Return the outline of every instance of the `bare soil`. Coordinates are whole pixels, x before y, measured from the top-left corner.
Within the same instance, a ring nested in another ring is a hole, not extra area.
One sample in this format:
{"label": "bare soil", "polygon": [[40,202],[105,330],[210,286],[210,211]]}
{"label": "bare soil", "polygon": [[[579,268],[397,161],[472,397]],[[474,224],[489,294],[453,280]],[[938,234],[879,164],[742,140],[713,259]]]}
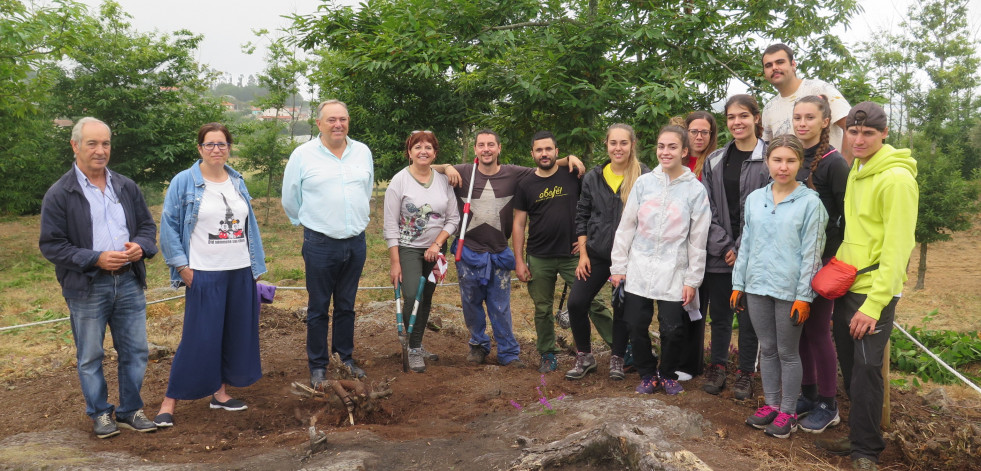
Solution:
{"label": "bare soil", "polygon": [[[497,367],[493,353],[485,366],[466,364],[467,337],[458,314],[445,305],[436,305],[434,315],[442,318],[443,330],[426,333],[425,346],[442,357],[423,374],[401,373],[400,348],[395,336],[391,302],[369,301],[359,303],[355,354],[369,374],[368,387],[386,378],[394,378],[392,397],[380,401],[381,409],[349,426],[345,410],[335,406],[321,416],[319,427],[329,434],[327,454],[369,449],[386,458],[373,462],[370,469],[460,469],[502,469],[521,454],[516,433],[531,433],[538,444],[560,439],[577,430],[576,421],[560,420],[579,401],[596,398],[634,397],[635,376],[619,382],[607,379],[603,353],[598,372],[577,383],[564,380],[561,372],[571,366],[572,356],[562,355],[559,371],[545,375],[546,396],[553,399],[565,393],[570,399],[556,415],[542,414],[534,431],[502,433],[495,425],[521,414],[534,414],[541,378],[534,353],[522,353],[530,368]],[[68,430],[67,444],[97,452],[128,452],[148,463],[169,464],[211,463],[220,469],[300,469],[309,446],[307,420],[325,403],[289,393],[291,381],[309,381],[304,350],[305,327],[297,311],[263,305],[261,335],[264,375],[254,386],[230,391],[250,405],[245,412],[210,411],[207,399],[178,403],[175,427],[150,434],[127,432],[108,440],[97,440],[91,433],[91,421],[82,413],[84,407],[73,365],[66,365],[33,378],[2,383],[4,413],[0,415],[0,440],[22,433]],[[772,439],[742,424],[757,406],[756,401],[735,401],[727,389],[718,398],[698,390],[699,379],[685,383],[686,393],[675,397],[658,394],[656,399],[701,414],[707,421],[703,435],[686,440],[683,445],[714,469],[832,469],[848,467],[849,460],[825,454],[812,445],[813,435],[798,433],[788,440]],[[923,433],[938,437],[954,433],[952,426],[970,422],[981,425],[980,408],[967,402],[948,412],[936,410],[915,393],[892,390],[893,423],[930,424]],[[979,463],[963,453],[942,464],[910,459],[893,439],[882,457],[883,469],[976,469]],[[170,365],[169,357],[149,364],[143,391],[147,412],[152,418],[165,391]],[[116,363],[107,359],[106,370],[112,398]],[[837,437],[848,432],[844,423],[825,434]],[[601,463],[565,469],[605,469]],[[847,417],[848,399],[840,397],[843,417]],[[511,403],[512,399],[526,407],[520,413]],[[534,344],[523,344],[523,352],[534,352]]]}
{"label": "bare soil", "polygon": [[[402,374],[390,290],[362,291],[358,295],[355,356],[369,374],[368,385],[394,377],[392,397],[379,401],[381,409],[346,425],[347,413],[336,406],[322,415],[317,426],[328,434],[328,449],[309,458],[308,420],[324,403],[289,393],[292,381],[308,382],[305,353],[305,326],[299,311],[305,304],[305,291],[279,291],[274,305],[263,305],[260,330],[264,377],[253,386],[230,391],[250,405],[245,412],[210,411],[207,399],[178,403],[175,427],[150,434],[127,432],[106,441],[93,437],[74,368],[74,348],[65,322],[0,334],[0,469],[35,469],[40,462],[53,469],[76,466],[126,468],[134,462],[105,460],[122,452],[143,465],[165,469],[203,466],[220,469],[300,469],[324,456],[339,463],[367,455],[366,469],[507,469],[527,445],[557,441],[585,426],[576,416],[590,400],[634,400],[635,375],[620,383],[606,378],[608,354],[599,350],[600,370],[579,382],[564,381],[562,373],[572,365],[572,356],[561,355],[559,371],[545,376],[547,398],[569,397],[556,403],[554,416],[535,412],[540,382],[534,345],[533,309],[522,284],[514,284],[512,298],[514,324],[528,369],[498,367],[492,354],[487,365],[474,366],[463,361],[468,349],[455,286],[437,288],[433,315],[442,318],[443,330],[426,333],[425,346],[442,357],[422,374]],[[981,469],[981,399],[966,387],[929,385],[920,390],[891,389],[892,421],[880,469]],[[684,383],[686,392],[678,396],[654,395],[660,401],[701,415],[705,420],[701,435],[686,436],[681,444],[714,469],[846,469],[849,459],[827,455],[813,446],[814,435],[796,433],[788,441],[770,438],[742,423],[757,408],[757,401],[735,401],[728,390],[718,397],[701,392],[697,379]],[[981,331],[981,223],[979,219],[971,230],[955,234],[952,241],[930,245],[926,289],[913,291],[919,250],[913,250],[907,286],[896,316],[900,324],[921,325],[927,312],[940,310],[928,328],[972,332]],[[50,267],[36,252],[37,217],[0,221],[0,287],[0,316],[7,326],[35,319],[25,316],[37,310],[58,318],[66,312]],[[270,276],[279,286],[302,286],[302,263],[298,256],[299,239],[295,230],[284,236],[264,231],[267,253],[277,253]],[[182,301],[171,301],[148,307],[149,341],[172,349],[180,338]],[[167,356],[148,365],[143,392],[147,415],[155,415],[167,383],[171,360]],[[365,278],[384,279],[387,267],[382,248],[366,270]],[[110,402],[115,401],[115,361],[109,344],[105,369],[110,386]],[[150,287],[166,286],[166,271],[153,259]],[[623,468],[608,462],[567,464],[566,470]],[[847,421],[824,433],[835,438],[848,434]],[[159,288],[147,294],[151,300],[176,294]],[[839,393],[842,419],[848,416],[849,401]],[[97,466],[86,460],[94,453],[103,458]],[[525,406],[522,412],[512,407],[511,400]],[[520,429],[513,427],[516,416],[523,419]],[[37,272],[40,264],[44,276],[24,275]]]}

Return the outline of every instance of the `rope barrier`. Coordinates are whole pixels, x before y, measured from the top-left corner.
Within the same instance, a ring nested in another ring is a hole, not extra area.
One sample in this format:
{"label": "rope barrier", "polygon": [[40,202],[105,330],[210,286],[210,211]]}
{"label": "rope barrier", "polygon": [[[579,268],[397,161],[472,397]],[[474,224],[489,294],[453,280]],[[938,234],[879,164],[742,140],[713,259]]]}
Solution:
{"label": "rope barrier", "polygon": [[942,366],[970,387],[980,394],[981,394],[981,388],[965,377],[946,363],[922,344],[898,324],[894,324],[896,328],[905,335],[916,345]]}
{"label": "rope barrier", "polygon": [[[62,317],[64,318],[53,319],[12,326],[0,327],[0,332],[51,323],[63,321],[70,319],[70,317]],[[147,302],[147,306],[154,304],[184,298],[184,294]],[[365,290],[375,290],[394,289],[391,287],[358,287],[358,291]],[[306,287],[278,287],[277,285],[276,290],[306,290]],[[444,283],[439,286],[457,286],[459,283]]]}

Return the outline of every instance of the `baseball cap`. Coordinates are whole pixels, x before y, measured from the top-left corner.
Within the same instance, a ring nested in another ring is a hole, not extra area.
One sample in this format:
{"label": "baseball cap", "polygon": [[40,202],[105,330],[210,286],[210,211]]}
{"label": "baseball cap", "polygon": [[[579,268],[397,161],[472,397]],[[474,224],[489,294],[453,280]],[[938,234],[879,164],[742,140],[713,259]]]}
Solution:
{"label": "baseball cap", "polygon": [[882,107],[878,104],[870,101],[866,101],[855,105],[849,112],[846,118],[846,128],[858,125],[874,128],[880,131],[886,129],[888,122],[888,118]]}

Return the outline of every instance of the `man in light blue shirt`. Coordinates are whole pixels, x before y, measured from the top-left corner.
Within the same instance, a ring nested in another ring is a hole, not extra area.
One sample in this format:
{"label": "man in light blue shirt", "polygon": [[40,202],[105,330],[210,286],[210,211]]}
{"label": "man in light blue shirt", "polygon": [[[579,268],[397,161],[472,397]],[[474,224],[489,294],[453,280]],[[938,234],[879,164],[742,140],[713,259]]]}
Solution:
{"label": "man in light blue shirt", "polygon": [[[316,123],[320,133],[319,137],[296,148],[286,165],[282,192],[282,204],[291,223],[304,226],[304,240],[302,250],[305,265],[308,296],[307,327],[307,352],[312,386],[316,387],[325,381],[327,364],[331,353],[336,352],[355,378],[365,376],[365,372],[355,364],[352,357],[354,345],[354,304],[360,277],[366,258],[366,245],[364,231],[369,221],[370,199],[374,181],[372,154],[366,145],[348,137],[349,116],[346,104],[337,100],[327,100],[318,106]],[[330,320],[328,312],[332,296],[334,302],[332,338],[329,352],[327,338]]]}

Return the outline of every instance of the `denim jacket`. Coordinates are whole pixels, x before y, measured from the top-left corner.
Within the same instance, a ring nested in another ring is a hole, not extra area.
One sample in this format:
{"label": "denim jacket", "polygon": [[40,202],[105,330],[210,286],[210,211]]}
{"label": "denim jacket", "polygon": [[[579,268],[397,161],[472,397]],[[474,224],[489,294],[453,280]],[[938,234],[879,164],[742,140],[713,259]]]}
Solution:
{"label": "denim jacket", "polygon": [[[205,190],[205,182],[201,172],[199,160],[188,169],[177,174],[171,181],[166,194],[161,217],[160,234],[160,246],[166,262],[170,267],[171,285],[176,288],[184,284],[176,268],[188,264],[190,238],[197,220],[201,200]],[[247,203],[249,208],[246,232],[248,242],[253,278],[256,279],[267,271],[264,259],[264,253],[256,219],[251,203],[251,199],[242,175],[226,164],[224,167],[240,195]]]}

